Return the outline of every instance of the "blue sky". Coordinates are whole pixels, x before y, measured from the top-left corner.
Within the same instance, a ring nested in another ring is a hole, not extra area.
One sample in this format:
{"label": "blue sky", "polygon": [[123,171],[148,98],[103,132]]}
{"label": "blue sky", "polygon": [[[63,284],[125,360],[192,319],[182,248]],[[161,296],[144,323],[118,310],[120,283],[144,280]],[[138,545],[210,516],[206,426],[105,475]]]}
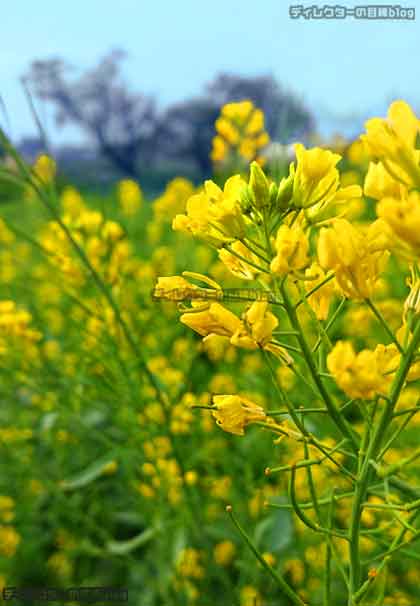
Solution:
{"label": "blue sky", "polygon": [[[110,0],[74,0],[70,2],[10,0],[2,8],[0,48],[0,94],[7,106],[14,138],[36,132],[19,83],[19,77],[33,60],[61,56],[82,69],[90,67],[111,48],[119,47],[127,50],[129,55],[125,63],[125,77],[132,87],[155,96],[162,105],[198,94],[203,86],[222,70],[248,75],[271,73],[287,88],[291,89],[315,111],[322,131],[326,132],[338,124],[347,129],[357,128],[371,113],[384,114],[389,100],[402,97],[420,109],[419,61],[420,9],[416,21],[363,21],[350,18],[340,21],[291,20],[289,16],[289,1],[282,0],[213,0],[209,2],[202,0],[121,0],[117,3]],[[53,141],[78,139],[76,130],[56,131],[48,111],[44,118]],[[363,2],[342,2],[349,8]],[[412,0],[402,6],[413,6],[417,3]],[[327,117],[334,114],[340,117],[339,121]],[[309,6],[314,2],[292,2]]]}

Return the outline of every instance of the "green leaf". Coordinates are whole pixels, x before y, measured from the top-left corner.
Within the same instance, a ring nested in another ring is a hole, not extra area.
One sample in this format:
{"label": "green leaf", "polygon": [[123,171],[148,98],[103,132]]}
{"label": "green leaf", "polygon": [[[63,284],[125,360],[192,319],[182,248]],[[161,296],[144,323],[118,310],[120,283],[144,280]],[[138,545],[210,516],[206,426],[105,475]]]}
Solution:
{"label": "green leaf", "polygon": [[94,427],[100,425],[106,421],[107,416],[104,412],[96,410],[91,410],[84,415],[82,419],[84,425],[88,427]]}
{"label": "green leaf", "polygon": [[125,541],[110,541],[104,546],[109,553],[117,555],[123,555],[129,553],[142,546],[151,540],[159,531],[155,528],[150,528],[145,530],[141,533],[135,537],[129,540]]}
{"label": "green leaf", "polygon": [[47,413],[41,418],[40,427],[41,431],[49,431],[53,427],[59,416],[57,412],[49,412],[51,413]]}
{"label": "green leaf", "polygon": [[76,489],[81,488],[89,484],[102,475],[106,469],[107,465],[116,459],[107,458],[107,460],[101,460],[95,462],[79,473],[75,475],[70,479],[64,480],[60,483],[60,487],[64,490],[72,490]]}
{"label": "green leaf", "polygon": [[255,529],[255,541],[261,551],[266,552],[278,552],[285,548],[290,542],[292,538],[292,524],[290,514],[286,511],[278,510],[260,522]]}
{"label": "green leaf", "polygon": [[145,520],[144,516],[135,511],[122,511],[120,512],[116,512],[113,517],[115,521],[124,524],[128,526],[138,526],[143,527],[145,524]]}
{"label": "green leaf", "polygon": [[206,526],[204,528],[204,532],[206,536],[208,536],[217,541],[230,540],[233,542],[236,542],[238,538],[238,534],[232,526],[233,525],[220,521],[218,525]]}

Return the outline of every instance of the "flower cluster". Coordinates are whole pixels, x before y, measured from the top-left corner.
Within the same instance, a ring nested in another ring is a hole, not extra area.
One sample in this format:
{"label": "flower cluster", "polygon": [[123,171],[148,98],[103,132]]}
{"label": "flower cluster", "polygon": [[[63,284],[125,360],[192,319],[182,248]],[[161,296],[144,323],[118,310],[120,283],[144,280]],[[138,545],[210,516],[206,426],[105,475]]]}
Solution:
{"label": "flower cluster", "polygon": [[229,156],[236,154],[241,158],[248,162],[255,160],[262,162],[260,154],[262,149],[267,146],[270,140],[268,133],[264,130],[264,115],[261,109],[255,107],[251,100],[244,100],[243,101],[227,104],[222,107],[220,116],[215,123],[215,127],[217,134],[213,139],[212,144],[211,158],[214,163],[218,163],[225,162]]}

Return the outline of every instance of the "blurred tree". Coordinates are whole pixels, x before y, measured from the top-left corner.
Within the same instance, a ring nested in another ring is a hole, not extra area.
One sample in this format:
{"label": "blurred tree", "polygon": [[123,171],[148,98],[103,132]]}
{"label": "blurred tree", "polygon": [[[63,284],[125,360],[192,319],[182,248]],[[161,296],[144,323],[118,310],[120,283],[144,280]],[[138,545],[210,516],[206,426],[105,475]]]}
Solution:
{"label": "blurred tree", "polygon": [[161,118],[157,136],[158,147],[165,156],[192,164],[199,173],[201,178],[210,175],[212,171],[212,164],[210,158],[211,142],[215,133],[214,123],[220,113],[220,106],[210,98],[203,96],[177,103],[169,107],[164,113]]}
{"label": "blurred tree", "polygon": [[57,124],[74,123],[94,141],[102,155],[125,175],[137,178],[139,173],[139,159],[145,165],[152,159],[154,148],[153,143],[157,120],[155,104],[151,98],[144,95],[130,92],[122,79],[119,66],[126,55],[122,50],[114,50],[104,57],[93,69],[89,70],[74,80],[70,80],[68,74],[72,67],[59,58],[33,62],[28,72],[24,77],[24,82],[38,98],[51,102],[55,107]]}
{"label": "blurred tree", "polygon": [[92,69],[75,78],[70,78],[71,67],[60,58],[33,62],[24,79],[25,90],[55,106],[57,125],[75,124],[94,141],[102,155],[123,174],[138,179],[152,169],[174,160],[178,171],[183,163],[197,173],[198,179],[211,175],[212,165],[209,157],[212,139],[215,133],[214,123],[219,114],[221,106],[229,102],[249,99],[265,113],[267,130],[271,139],[286,143],[313,130],[313,117],[301,102],[289,92],[283,91],[272,76],[245,77],[232,74],[222,73],[206,86],[202,95],[176,103],[159,113],[152,98],[130,91],[121,76],[121,62],[126,54],[120,50],[114,50],[107,55]]}

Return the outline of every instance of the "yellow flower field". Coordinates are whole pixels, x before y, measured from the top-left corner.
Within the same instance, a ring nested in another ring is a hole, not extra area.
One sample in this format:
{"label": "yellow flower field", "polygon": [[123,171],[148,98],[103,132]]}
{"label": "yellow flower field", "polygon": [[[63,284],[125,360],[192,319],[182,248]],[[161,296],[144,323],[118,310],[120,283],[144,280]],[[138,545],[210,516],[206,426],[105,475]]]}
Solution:
{"label": "yellow flower field", "polygon": [[197,185],[180,176],[170,182],[161,196],[149,201],[136,181],[125,179],[106,197],[60,185],[55,161],[44,154],[29,166],[1,132],[0,140],[8,159],[0,164],[0,187],[16,186],[19,196],[2,203],[0,223],[0,578],[2,587],[124,587],[135,606],[357,606],[413,606],[420,602],[418,571],[420,555],[420,448],[418,442],[420,422],[420,120],[404,100],[393,101],[386,117],[371,117],[359,139],[335,146],[295,143],[292,160],[284,156],[279,170],[265,153],[269,142],[262,110],[247,99],[225,105],[216,121],[212,146],[213,178]]}

